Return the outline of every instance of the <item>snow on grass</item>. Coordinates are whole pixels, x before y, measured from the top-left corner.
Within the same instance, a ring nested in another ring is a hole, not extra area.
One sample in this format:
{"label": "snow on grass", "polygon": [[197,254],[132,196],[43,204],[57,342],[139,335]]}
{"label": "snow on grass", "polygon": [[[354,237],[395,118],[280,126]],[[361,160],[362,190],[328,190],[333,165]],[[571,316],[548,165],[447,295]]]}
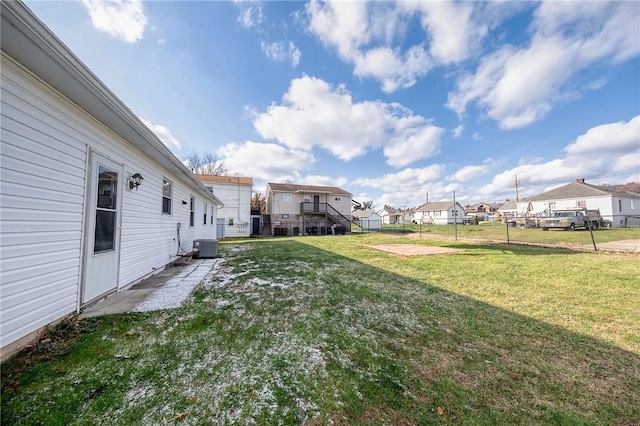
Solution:
{"label": "snow on grass", "polygon": [[180,307],[189,296],[195,287],[205,280],[215,271],[217,262],[215,259],[201,259],[186,267],[177,275],[169,280],[161,287],[155,291],[133,308],[133,312],[144,312],[167,309],[176,308]]}

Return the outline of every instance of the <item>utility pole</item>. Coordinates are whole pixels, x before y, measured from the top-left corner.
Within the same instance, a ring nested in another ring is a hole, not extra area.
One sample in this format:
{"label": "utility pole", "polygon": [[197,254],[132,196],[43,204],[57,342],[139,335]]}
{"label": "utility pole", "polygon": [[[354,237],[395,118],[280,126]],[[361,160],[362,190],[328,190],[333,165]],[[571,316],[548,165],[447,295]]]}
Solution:
{"label": "utility pole", "polygon": [[515,179],[515,185],[516,203],[520,202],[519,201],[519,193],[518,188],[519,182],[517,176],[518,175],[514,175]]}

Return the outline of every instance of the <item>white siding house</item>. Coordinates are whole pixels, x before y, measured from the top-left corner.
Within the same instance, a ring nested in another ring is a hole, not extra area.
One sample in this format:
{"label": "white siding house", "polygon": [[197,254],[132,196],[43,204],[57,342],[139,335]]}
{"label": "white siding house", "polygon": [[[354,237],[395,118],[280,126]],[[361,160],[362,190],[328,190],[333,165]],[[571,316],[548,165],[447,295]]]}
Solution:
{"label": "white siding house", "polygon": [[196,175],[197,178],[224,203],[224,207],[218,210],[218,217],[222,223],[224,220],[224,237],[249,237],[251,233],[251,200],[253,180],[249,177],[221,176],[201,175]]}
{"label": "white siding house", "polygon": [[604,220],[614,227],[640,227],[640,194],[625,191],[621,191],[605,186],[598,186],[585,183],[584,179],[577,179],[576,181],[535,196],[530,199],[533,213],[547,214],[555,210],[582,208],[593,210],[598,209]]}
{"label": "white siding house", "polygon": [[427,223],[439,225],[458,223],[462,223],[462,219],[464,215],[464,208],[458,202],[454,203],[453,201],[446,201],[442,202],[434,202],[424,204],[414,210],[414,220],[418,223]]}
{"label": "white siding house", "polygon": [[[217,207],[221,204],[132,112],[110,91],[20,2],[1,2],[1,122],[0,193],[0,296],[1,321],[0,345],[3,359],[37,337],[42,328],[80,310],[83,306],[128,287],[145,277],[161,270],[181,254],[191,251],[193,239],[216,239],[216,227],[193,219],[204,214],[203,204]],[[137,188],[132,178],[137,173],[144,178]]]}

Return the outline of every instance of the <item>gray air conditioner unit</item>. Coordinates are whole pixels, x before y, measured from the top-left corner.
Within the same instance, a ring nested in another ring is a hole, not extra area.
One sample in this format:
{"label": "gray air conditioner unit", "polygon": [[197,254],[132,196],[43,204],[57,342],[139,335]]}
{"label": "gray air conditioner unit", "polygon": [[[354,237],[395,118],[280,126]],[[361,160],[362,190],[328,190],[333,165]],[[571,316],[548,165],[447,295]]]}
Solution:
{"label": "gray air conditioner unit", "polygon": [[198,259],[212,259],[217,257],[218,247],[218,241],[214,239],[200,239],[193,241],[193,252],[192,257]]}

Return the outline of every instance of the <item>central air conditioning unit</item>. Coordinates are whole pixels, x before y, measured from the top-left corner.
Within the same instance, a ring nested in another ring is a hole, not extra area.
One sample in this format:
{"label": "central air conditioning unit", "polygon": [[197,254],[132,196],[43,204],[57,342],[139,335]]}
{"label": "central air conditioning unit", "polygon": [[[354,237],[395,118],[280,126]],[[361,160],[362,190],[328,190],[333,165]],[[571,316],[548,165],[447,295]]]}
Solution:
{"label": "central air conditioning unit", "polygon": [[193,241],[193,250],[192,257],[196,259],[212,259],[217,257],[218,247],[218,241],[214,239],[200,239]]}

